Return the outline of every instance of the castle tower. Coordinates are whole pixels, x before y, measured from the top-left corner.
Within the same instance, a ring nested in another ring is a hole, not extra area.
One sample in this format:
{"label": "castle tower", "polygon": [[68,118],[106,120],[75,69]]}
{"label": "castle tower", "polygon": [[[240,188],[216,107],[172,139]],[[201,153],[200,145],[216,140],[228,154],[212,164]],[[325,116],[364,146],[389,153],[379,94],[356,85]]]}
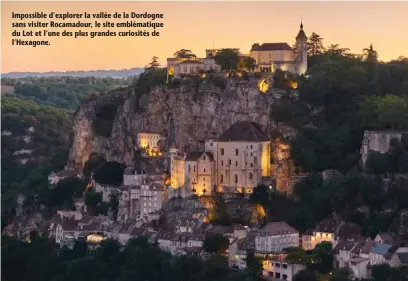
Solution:
{"label": "castle tower", "polygon": [[296,37],[296,48],[298,51],[299,57],[298,55],[299,65],[298,70],[298,74],[303,74],[306,72],[307,68],[307,37],[303,29],[303,24],[301,21],[300,29],[297,36]]}

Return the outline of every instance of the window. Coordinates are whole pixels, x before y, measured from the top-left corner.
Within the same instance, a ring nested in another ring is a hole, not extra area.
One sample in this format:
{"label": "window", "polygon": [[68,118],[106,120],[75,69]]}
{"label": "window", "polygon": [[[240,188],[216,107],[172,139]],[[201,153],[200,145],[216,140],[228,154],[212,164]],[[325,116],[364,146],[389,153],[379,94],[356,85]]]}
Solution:
{"label": "window", "polygon": [[220,177],[220,183],[223,183],[223,174],[221,174]]}
{"label": "window", "polygon": [[235,162],[236,166],[237,168],[238,166],[238,161]]}
{"label": "window", "polygon": [[221,161],[221,166],[223,166],[223,161]]}
{"label": "window", "polygon": [[224,150],[225,149],[221,148],[221,155],[224,155]]}
{"label": "window", "polygon": [[235,183],[238,183],[238,176],[239,175],[235,174]]}
{"label": "window", "polygon": [[205,174],[206,171],[204,167],[203,171]]}
{"label": "window", "polygon": [[250,163],[250,167],[253,167],[253,163]]}
{"label": "window", "polygon": [[235,149],[235,155],[238,156],[239,154],[239,153],[238,149]]}
{"label": "window", "polygon": [[194,164],[193,170],[195,173],[196,169],[195,165]]}
{"label": "window", "polygon": [[189,163],[188,168],[188,172],[191,172],[191,167]]}
{"label": "window", "polygon": [[253,149],[253,146],[251,144],[250,148]]}
{"label": "window", "polygon": [[204,160],[206,160],[206,156],[204,154],[203,159]]}
{"label": "window", "polygon": [[231,159],[229,159],[229,165],[231,165]]}
{"label": "window", "polygon": [[251,179],[252,181],[253,177],[253,175],[250,171],[249,175],[249,179]]}

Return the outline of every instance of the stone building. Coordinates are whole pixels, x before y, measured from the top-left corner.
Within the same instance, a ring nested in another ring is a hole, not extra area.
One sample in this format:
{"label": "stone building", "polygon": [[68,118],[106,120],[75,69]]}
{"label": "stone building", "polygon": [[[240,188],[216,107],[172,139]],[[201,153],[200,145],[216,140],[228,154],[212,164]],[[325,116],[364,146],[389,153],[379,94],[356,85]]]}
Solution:
{"label": "stone building", "polygon": [[176,148],[170,148],[171,158],[171,188],[178,188],[185,185],[189,187],[194,194],[201,195],[210,195],[214,184],[214,178],[215,168],[213,156],[210,152],[192,152],[184,154],[180,154]]}
{"label": "stone building", "polygon": [[296,48],[294,49],[286,43],[267,43],[259,44],[257,43],[253,44],[249,55],[256,61],[256,71],[274,72],[278,69],[289,72],[296,73],[300,75],[305,73],[307,69],[307,37],[303,29],[303,24],[301,23],[299,32],[296,38]]}
{"label": "stone building", "polygon": [[216,185],[220,191],[226,191],[232,189],[240,192],[251,193],[253,189],[262,181],[262,177],[270,176],[270,140],[263,132],[259,124],[252,122],[245,121],[235,123],[216,140],[206,140],[205,146],[207,151],[211,152],[214,157],[216,168]]}
{"label": "stone building", "polygon": [[146,150],[147,154],[150,156],[154,156],[161,155],[161,153],[159,147],[159,141],[164,139],[166,138],[162,136],[158,133],[152,132],[139,132],[137,135],[137,146]]}
{"label": "stone building", "polygon": [[245,121],[235,123],[217,139],[209,139],[205,141],[205,152],[193,152],[186,154],[180,153],[177,148],[173,147],[170,149],[171,159],[171,187],[178,188],[187,184],[197,195],[209,194],[213,191],[214,187],[219,191],[226,192],[238,192],[251,193],[254,187],[262,182],[262,177],[267,177],[271,175],[270,162],[270,140],[262,131],[258,123]]}
{"label": "stone building", "polygon": [[285,222],[270,222],[256,235],[255,240],[255,252],[262,254],[274,254],[282,252],[286,248],[295,247],[299,247],[299,232]]}
{"label": "stone building", "polygon": [[167,63],[168,75],[177,78],[182,78],[183,76],[194,75],[198,75],[202,72],[213,71],[220,71],[220,66],[215,63],[215,56],[218,49],[206,49],[206,58],[168,58]]}

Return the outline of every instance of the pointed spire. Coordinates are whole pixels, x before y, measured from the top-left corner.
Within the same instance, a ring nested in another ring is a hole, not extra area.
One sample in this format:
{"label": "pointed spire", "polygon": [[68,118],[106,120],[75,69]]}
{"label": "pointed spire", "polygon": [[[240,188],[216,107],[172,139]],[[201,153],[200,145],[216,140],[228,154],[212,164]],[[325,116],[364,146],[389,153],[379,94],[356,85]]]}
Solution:
{"label": "pointed spire", "polygon": [[303,30],[303,15],[301,15],[301,22],[300,29]]}

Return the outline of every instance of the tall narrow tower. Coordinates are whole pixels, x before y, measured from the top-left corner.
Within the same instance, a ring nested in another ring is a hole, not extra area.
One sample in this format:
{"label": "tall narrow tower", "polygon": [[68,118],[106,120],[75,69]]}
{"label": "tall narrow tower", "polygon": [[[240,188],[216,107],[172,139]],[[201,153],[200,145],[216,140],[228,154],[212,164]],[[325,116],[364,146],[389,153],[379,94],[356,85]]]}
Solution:
{"label": "tall narrow tower", "polygon": [[307,37],[303,29],[303,24],[301,21],[300,29],[297,36],[296,37],[296,47],[298,51],[299,55],[298,60],[299,58],[299,63],[298,74],[303,74],[306,72],[307,68]]}

